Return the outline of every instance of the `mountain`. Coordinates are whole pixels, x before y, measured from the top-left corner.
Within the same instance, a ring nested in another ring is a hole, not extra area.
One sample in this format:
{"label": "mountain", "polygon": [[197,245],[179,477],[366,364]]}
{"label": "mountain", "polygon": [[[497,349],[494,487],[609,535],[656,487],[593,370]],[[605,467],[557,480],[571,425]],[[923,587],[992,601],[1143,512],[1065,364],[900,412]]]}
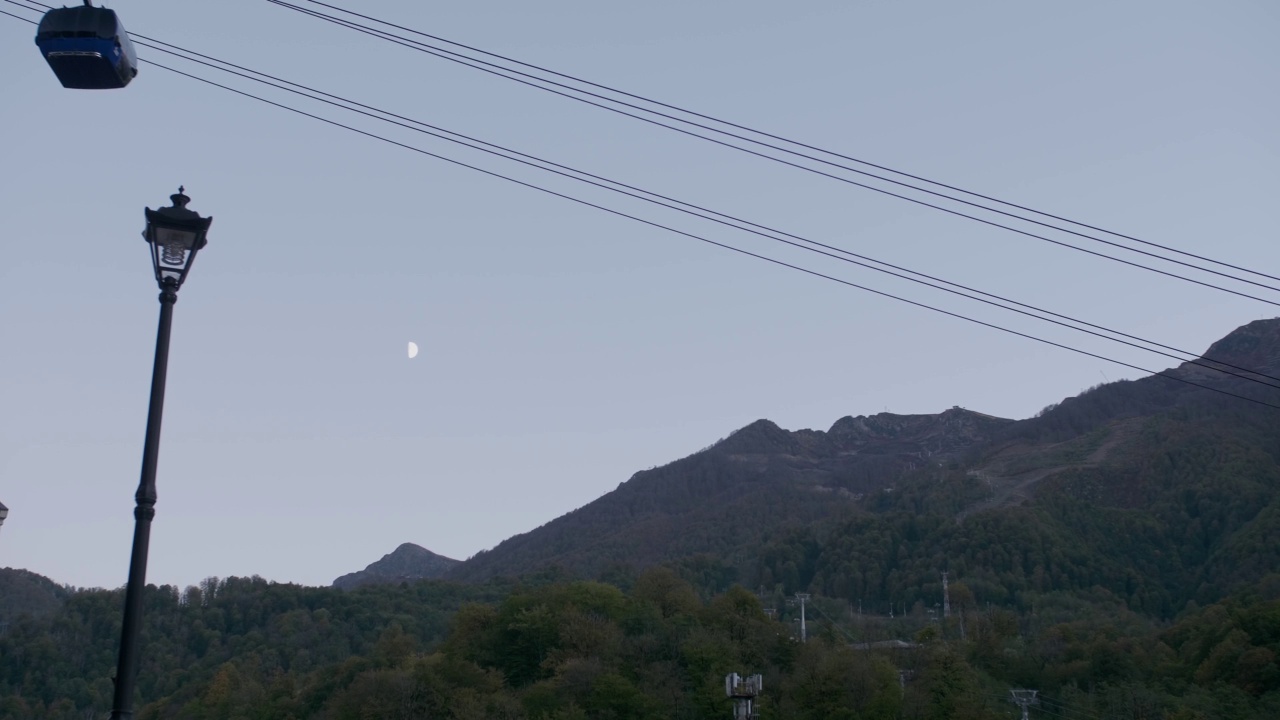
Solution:
{"label": "mountain", "polygon": [[556,565],[576,574],[593,576],[613,566],[642,567],[705,552],[734,561],[747,559],[772,531],[789,525],[811,523],[854,510],[859,500],[893,485],[898,476],[954,459],[997,436],[1011,421],[957,408],[935,415],[879,415],[841,418],[827,432],[808,430],[789,432],[766,420],[758,420],[703,451],[659,468],[640,472],[608,494],[533,531],[510,538],[492,550],[480,553],[449,572],[449,578],[472,581]]}
{"label": "mountain", "polygon": [[1154,376],[1098,386],[1045,409],[1036,417],[1014,422],[955,407],[934,415],[843,417],[825,431],[787,431],[767,420],[758,420],[699,453],[635,475],[615,490],[528,533],[517,535],[449,570],[447,578],[470,581],[555,567],[576,576],[597,577],[618,567],[714,560],[721,579],[792,591],[809,589],[840,598],[914,602],[935,591],[942,568],[969,574],[989,597],[1014,598],[1018,592],[1103,588],[1153,614],[1168,615],[1190,599],[1208,603],[1280,564],[1280,411],[1280,354],[1280,319],[1244,325],[1213,345],[1203,358]]}
{"label": "mountain", "polygon": [[[654,718],[718,717],[725,713],[724,672],[743,668],[765,675],[764,716],[810,720],[846,717],[996,718],[1008,716],[1008,687],[1037,687],[1041,711],[1060,717],[1276,718],[1280,696],[1280,390],[1214,371],[1213,367],[1280,384],[1280,321],[1246,325],[1214,345],[1203,360],[1152,377],[1095,387],[1024,420],[1012,422],[955,407],[937,415],[845,417],[826,431],[787,431],[762,419],[701,452],[634,477],[609,495],[448,570],[451,576],[537,573],[523,581],[394,583],[447,560],[410,544],[334,585],[372,578],[385,583],[356,592],[273,583],[260,578],[209,578],[199,589],[147,586],[138,689],[141,718],[355,718],[359,717]],[[110,703],[122,590],[70,590],[23,570],[0,570],[0,718],[43,720],[101,716]],[[793,642],[789,628],[807,607],[809,642]],[[564,572],[627,582],[562,582]],[[16,600],[20,617],[6,624],[3,603]],[[812,594],[799,609],[782,601],[796,592]],[[630,577],[617,569],[661,562]]]}
{"label": "mountain", "polygon": [[364,570],[343,575],[333,581],[332,586],[343,589],[352,589],[366,584],[389,583],[441,577],[451,568],[457,565],[460,561],[439,555],[412,543],[404,543],[377,561],[367,566]]}

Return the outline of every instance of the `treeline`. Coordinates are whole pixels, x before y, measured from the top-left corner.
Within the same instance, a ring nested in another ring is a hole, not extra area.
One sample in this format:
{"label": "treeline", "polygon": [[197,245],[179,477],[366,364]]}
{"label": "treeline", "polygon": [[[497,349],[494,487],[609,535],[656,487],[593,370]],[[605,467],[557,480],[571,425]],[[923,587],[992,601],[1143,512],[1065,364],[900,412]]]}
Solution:
{"label": "treeline", "polygon": [[[443,640],[453,613],[465,603],[504,597],[512,586],[498,582],[474,586],[426,582],[400,586],[378,586],[352,591],[273,583],[255,578],[207,578],[197,587],[149,586],[144,594],[143,652],[138,677],[139,702],[148,702],[209,681],[226,662],[254,660],[264,672],[304,673],[369,653],[390,621],[398,622],[404,632],[426,647]],[[123,591],[94,590],[71,591],[59,608],[41,616],[27,614],[9,621],[0,635],[0,718],[81,718],[110,710],[122,615]]]}
{"label": "treeline", "polygon": [[[211,580],[184,593],[156,587],[149,596],[139,698],[139,720],[332,720],[436,718],[460,720],[708,720],[730,716],[722,679],[729,672],[764,674],[764,720],[979,720],[1009,716],[1008,688],[1040,689],[1044,710],[1061,715],[1192,720],[1227,717],[1249,720],[1280,717],[1280,575],[1206,608],[1191,607],[1176,624],[1162,625],[1125,608],[1124,603],[1100,590],[1090,597],[1060,593],[1034,595],[1035,612],[1022,614],[986,604],[961,577],[952,585],[953,614],[946,618],[914,613],[893,619],[844,615],[839,601],[817,597],[809,607],[809,643],[798,643],[793,629],[796,609],[767,599],[777,614],[766,615],[760,597],[738,586],[705,600],[672,569],[654,568],[629,581],[629,591],[601,582],[555,582],[470,590],[431,581],[345,593],[244,579]],[[67,720],[101,716],[108,708],[119,614],[119,593],[81,591],[51,618],[25,618],[0,639],[0,718]],[[911,642],[891,647],[865,646],[867,641],[887,632]]]}

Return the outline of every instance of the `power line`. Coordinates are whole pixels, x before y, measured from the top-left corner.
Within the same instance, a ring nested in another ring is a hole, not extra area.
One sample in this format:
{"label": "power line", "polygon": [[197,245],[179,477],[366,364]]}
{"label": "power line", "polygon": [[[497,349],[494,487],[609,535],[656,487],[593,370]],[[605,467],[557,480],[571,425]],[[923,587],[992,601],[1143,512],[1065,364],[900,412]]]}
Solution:
{"label": "power line", "polygon": [[148,60],[150,65],[248,97],[344,129],[421,154],[573,202],[766,262],[912,305],[1003,332],[1171,380],[1275,409],[1280,409],[1278,405],[1174,376],[1164,371],[1156,371],[980,320],[905,298],[717,241],[571,196],[434,153],[279,103]]}
{"label": "power line", "polygon": [[827,619],[830,624],[838,630],[852,643],[856,642],[854,637],[834,619],[814,603],[808,606],[816,610]]}
{"label": "power line", "polygon": [[[137,33],[130,33],[136,39],[140,39],[138,44],[216,69],[312,99],[432,136],[495,155],[540,169],[672,209],[804,249],[814,251],[810,247],[800,246],[769,234],[750,229],[752,227],[793,238],[802,242],[917,276],[911,277],[843,257],[836,257],[824,252],[820,254],[947,292],[1041,320],[1167,357],[1180,362],[1187,362],[1239,378],[1274,387],[1269,383],[1201,362],[1197,354],[1092,323],[973,288],[856,253],[742,219],[596,175],[439,127],[258,71]],[[925,281],[918,278],[923,278],[1049,315],[1178,353],[1190,357],[1182,357],[1146,347],[1010,307]],[[570,172],[681,205],[686,207],[679,207],[608,187],[499,153],[469,143],[476,143]],[[186,56],[191,55],[266,78],[275,82],[269,82]],[[462,138],[465,142],[397,122],[390,121],[379,115],[384,115],[435,131]],[[1280,382],[1278,378],[1227,363],[1212,362]],[[281,83],[338,101],[337,102],[315,97],[274,83]],[[151,45],[143,41],[164,45],[187,55]],[[351,105],[381,114],[376,115],[347,106]],[[702,213],[708,213],[730,221],[709,217]],[[34,4],[41,4],[33,0],[26,0]],[[691,208],[699,212],[692,212],[684,208]]]}
{"label": "power line", "polygon": [[[1038,711],[1069,720],[1102,720],[1102,717],[1092,712],[1072,707],[1058,700],[1048,698],[1041,694],[1037,694],[1037,698],[1040,702],[1037,708]],[[1009,703],[1009,698],[1002,694],[988,693],[987,697],[999,700],[1005,703]]]}
{"label": "power line", "polygon": [[[1186,362],[1225,374],[1271,387],[1278,387],[1268,382],[1210,365],[1200,360],[1196,354],[1044,309],[912,270],[863,255],[719,212],[541,158],[384,110],[258,71],[133,32],[133,36],[140,45],[231,74],[376,119],[536,168],[542,170],[714,222],[862,267],[947,292],[1013,312],[1173,359],[1180,362]],[[935,282],[1012,304],[1144,343],[1176,352],[1191,357],[1182,357],[1052,319],[939,285]],[[1217,364],[1280,382],[1280,378],[1230,364],[1209,360]],[[840,257],[786,240],[770,233],[776,233],[823,249],[840,253],[850,257]],[[849,258],[864,260],[917,276],[911,277]],[[206,60],[262,77],[253,77],[212,64]],[[157,43],[179,51],[169,50],[148,43]],[[405,122],[397,122],[380,116],[385,115]],[[633,191],[653,197],[643,197],[627,191]],[[624,190],[600,184],[601,182],[620,187]],[[587,176],[588,180],[567,173]],[[510,157],[502,153],[509,153],[520,157]],[[437,133],[445,133],[454,137],[447,137]],[[683,207],[677,207],[668,203],[675,203]],[[277,83],[293,86],[287,88]],[[552,166],[544,167],[534,162]],[[487,147],[479,147],[473,143],[477,143]],[[193,55],[204,60],[186,56]],[[301,88],[305,93],[292,88]],[[412,127],[406,122],[420,127]],[[312,93],[321,97],[305,94]]]}
{"label": "power line", "polygon": [[[1162,370],[1158,372],[1146,368],[1092,352],[1029,334],[974,318],[920,302],[865,286],[826,274],[781,260],[747,250],[692,233],[634,215],[586,200],[547,188],[534,183],[528,182],[470,164],[414,146],[358,128],[303,110],[241,90],[178,69],[172,68],[152,60],[142,60],[149,64],[190,79],[240,95],[249,99],[256,100],[272,106],[311,118],[338,128],[380,141],[407,150],[471,170],[505,181],[515,183],[521,186],[582,205],[643,224],[685,237],[743,255],[777,265],[829,281],[839,283],[844,286],[867,292],[928,310],[989,328],[1002,332],[1066,350],[1128,368],[1185,384],[1239,399],[1280,410],[1280,405],[1275,405],[1257,398],[1242,395],[1183,378],[1177,377]],[[13,5],[14,0],[4,0]],[[33,22],[25,18],[18,18],[28,22]],[[6,12],[13,18],[18,16]]]}
{"label": "power line", "polygon": [[[142,42],[143,46],[151,47],[157,50],[164,51],[164,53],[168,53],[179,57],[188,60],[200,62],[200,60],[193,60],[190,58],[186,58],[182,55],[178,55],[177,53],[173,53],[173,51],[165,50],[161,47],[155,47],[150,45],[146,45],[146,42]],[[207,81],[203,78],[199,78],[194,76],[189,76],[189,73],[187,77],[191,77],[194,79],[199,79],[203,82],[209,82],[213,85],[220,87],[226,87],[217,84],[219,83],[212,83],[211,81]],[[272,76],[268,76],[264,73],[257,73],[257,70],[253,70],[246,68],[241,68],[247,70],[247,72],[253,72],[251,73],[261,74],[265,77],[274,77]],[[239,68],[239,65],[235,65],[227,63],[223,60],[219,60],[215,58],[209,58],[223,64],[234,65],[232,66]],[[223,72],[230,72],[230,70],[225,70],[225,68],[216,68],[215,65],[211,65],[208,63],[200,63],[203,64],[208,66],[206,67],[213,67],[216,69],[220,69],[225,71]],[[800,246],[796,246],[795,243],[791,243],[786,241],[780,241],[783,242],[787,242],[787,245],[793,245],[791,246],[801,247],[801,249],[811,250],[813,249],[806,249],[806,247]],[[1142,372],[1151,373],[1151,370],[1141,368],[1137,368],[1137,365],[1132,367],[1142,370]],[[346,108],[342,105],[338,105],[333,102],[329,102],[329,104],[336,105],[340,108],[348,109],[349,110],[353,110],[350,108]],[[241,95],[246,95],[258,100],[262,100],[267,101],[259,97],[245,94],[244,94]],[[1049,320],[1045,318],[1039,318],[1035,315],[1030,315],[1034,318],[1047,320],[1047,322],[1053,322],[1053,320]],[[173,70],[174,72],[178,72],[178,70],[174,70],[163,65],[159,65],[159,67],[163,67],[165,69]],[[377,119],[385,119],[383,118],[376,118],[375,115],[371,115],[368,113],[360,113],[362,114],[369,115],[369,117],[374,117]],[[1225,370],[1221,370],[1216,368],[1211,368],[1211,366],[1205,365],[1208,368],[1219,370],[1219,372],[1225,372]],[[1106,338],[1106,340],[1116,340],[1116,338],[1108,338],[1105,336],[1097,336],[1100,337]],[[240,77],[249,77],[244,75],[240,73],[231,73],[236,74]],[[819,252],[819,254],[830,256],[827,252]],[[166,44],[166,42],[164,42],[164,45],[168,45],[171,47],[179,47],[174,45],[170,44]],[[1063,323],[1055,323],[1057,324],[1061,324],[1065,327],[1071,327],[1071,325],[1066,325]],[[887,273],[892,274],[896,277],[902,277],[902,275],[898,275],[895,273]],[[1243,375],[1236,375],[1236,377],[1241,377],[1245,379],[1254,379],[1252,378],[1244,378]],[[233,89],[235,88],[229,88],[228,86],[227,90],[231,90],[235,92],[240,92]],[[11,4],[16,4],[11,0],[4,0]],[[1246,372],[1257,374],[1250,370],[1245,369],[1245,373]],[[437,136],[432,133],[428,133],[428,135],[432,135],[435,137],[441,137],[443,136]],[[1192,360],[1192,363],[1197,364],[1202,364],[1197,361]],[[279,86],[272,85],[270,83],[266,83],[266,85],[269,85],[280,88]],[[1010,307],[1005,307],[1005,309],[1010,310],[1019,311],[1014,309],[1010,309]],[[451,138],[443,137],[443,141],[444,140],[451,140]],[[1261,383],[1263,384],[1267,384],[1268,387],[1276,387],[1271,385],[1267,383]],[[185,53],[191,53],[191,51],[184,50],[179,48],[179,50],[187,51]],[[333,123],[335,124],[339,124],[339,127],[346,127],[339,123]],[[1072,329],[1078,329],[1083,332],[1089,332],[1087,331],[1083,331],[1083,329],[1077,328]],[[1125,345],[1133,345],[1133,343],[1125,343]],[[145,37],[147,36],[136,35],[136,37]],[[210,57],[206,55],[200,55],[206,58]],[[289,88],[282,88],[282,90],[289,90]],[[314,115],[306,114],[310,117],[314,117]],[[773,240],[780,240],[780,238],[773,238]],[[1142,350],[1149,350],[1149,348],[1142,348]],[[1190,355],[1189,352],[1182,351],[1186,354]],[[1260,380],[1253,380],[1253,382],[1260,382]],[[869,265],[864,265],[858,262],[859,265],[867,266]],[[297,85],[297,83],[291,83],[291,85]],[[475,146],[466,145],[466,143],[462,144],[471,147]],[[532,165],[532,167],[538,167],[538,165]],[[736,225],[730,225],[730,227],[736,227]],[[940,288],[940,290],[946,290],[946,288]],[[316,91],[312,90],[312,92],[319,92],[321,91]],[[330,122],[330,120],[325,120],[325,122]],[[385,139],[380,137],[380,141]],[[612,190],[612,188],[607,188],[607,190]],[[625,193],[625,195],[630,195],[630,193]],[[995,305],[999,307],[1003,307],[1005,306]],[[193,53],[192,54],[199,55],[201,54]],[[288,81],[279,81],[282,82],[290,82]],[[147,38],[147,40],[151,40],[151,38]],[[275,104],[275,102],[271,102],[271,104]],[[366,109],[370,107],[366,105]],[[365,135],[369,135],[369,133],[365,133]],[[397,145],[401,145],[401,143],[397,143]],[[642,196],[640,200],[644,200]],[[959,293],[959,295],[963,295],[963,293]],[[1227,373],[1235,375],[1235,373],[1231,373]],[[1263,375],[1263,377],[1267,377],[1267,375]],[[1233,395],[1233,393],[1229,393],[1229,395]],[[164,41],[154,41],[157,42],[162,42]],[[188,74],[186,73],[178,73],[181,74]],[[257,79],[255,78],[247,78],[250,79]],[[307,87],[305,86],[297,86],[300,87]],[[346,128],[349,129],[354,129],[356,128]],[[445,132],[452,132],[450,131],[442,131]],[[581,179],[579,178],[571,178],[574,179]],[[872,269],[879,269],[877,268],[869,268]],[[297,92],[292,90],[291,90],[291,92]],[[498,156],[504,156],[502,155],[498,154]],[[322,118],[315,118],[318,119],[324,119]],[[400,123],[393,123],[396,124],[402,124]],[[563,173],[556,173],[559,174],[565,174]],[[590,183],[593,184],[599,184],[597,183]],[[666,229],[672,229],[670,228],[663,228]],[[738,228],[741,229],[747,229],[745,228]],[[805,241],[808,242],[814,242],[812,241]],[[1110,332],[1116,332],[1114,331],[1107,331]],[[1097,333],[1090,333],[1093,334],[1099,334]],[[262,82],[261,80],[256,82]],[[312,99],[316,99],[313,96]],[[417,122],[414,119],[413,122]],[[433,127],[432,125],[427,127]],[[512,159],[511,157],[506,159]],[[471,167],[468,164],[467,167]],[[570,175],[565,177],[571,177]],[[632,197],[636,197],[633,194]],[[663,227],[660,224],[659,227]],[[769,237],[768,235],[763,237]],[[908,272],[912,272],[909,269]],[[923,284],[929,284],[928,282]],[[894,295],[889,297],[895,297]],[[1031,335],[1026,337],[1032,337]],[[339,97],[337,96],[331,96],[334,97]],[[363,132],[361,131],[355,131],[358,132]],[[371,136],[374,137],[379,137],[377,136]],[[484,142],[482,141],[476,141],[479,142]],[[546,169],[544,168],[538,168],[541,169]],[[609,182],[614,182],[612,181],[606,181]],[[663,205],[665,206],[670,207],[667,205]],[[706,218],[709,219],[714,219],[712,218]],[[763,234],[761,233],[755,233],[758,234]],[[912,279],[910,278],[904,278],[907,279]],[[933,287],[938,287],[936,286],[930,286]],[[973,299],[976,300],[981,300],[979,299]],[[1116,341],[1119,342],[1124,342],[1122,341]],[[1142,341],[1145,342],[1150,342],[1148,341]],[[1194,384],[1199,384],[1197,383],[1191,383]],[[327,93],[323,95],[328,95]],[[319,98],[315,100],[320,100]],[[401,127],[406,127],[405,125]],[[479,150],[484,150],[483,148]],[[429,154],[435,156],[437,155]],[[529,164],[528,162],[524,164]],[[598,187],[603,187],[602,185]],[[726,224],[725,222],[721,224]],[[946,282],[945,280],[941,282]],[[968,295],[964,297],[969,297]],[[1022,314],[1027,314],[1026,312]],[[1136,347],[1141,347],[1137,346],[1133,346]],[[29,0],[27,1],[33,1]],[[29,22],[29,20],[26,21]],[[310,90],[310,88],[307,89]],[[382,112],[385,113],[385,111]],[[577,172],[577,170],[574,171]],[[697,216],[700,217],[700,215]],[[643,220],[640,221],[643,222]],[[803,240],[803,238],[800,239]],[[820,243],[817,244],[820,245]],[[883,272],[883,270],[880,271]],[[156,63],[151,63],[154,64]],[[277,79],[279,78],[274,78]],[[305,96],[307,95],[302,95]],[[311,96],[306,96],[309,97]],[[284,105],[279,105],[282,106]],[[291,109],[293,108],[288,108]],[[380,111],[382,110],[377,110]],[[305,114],[307,113],[302,113]],[[444,128],[439,128],[442,129]],[[620,184],[622,183],[617,183]],[[631,186],[626,186],[629,187]],[[679,231],[674,231],[677,232]],[[929,306],[924,306],[927,307]],[[1122,334],[1124,333],[1119,333]],[[1097,356],[1100,357],[1102,356]],[[1106,359],[1109,360],[1111,359]]]}
{"label": "power line", "polygon": [[806,143],[681,107],[529,63],[369,16],[316,0],[301,0],[390,27],[431,39],[552,75],[704,119],[842,159],[969,195],[1071,224],[1212,263],[1279,281],[1280,277],[1270,275],[1180,250],[1160,244],[1034,209],[965,189],[815,146]]}
{"label": "power line", "polygon": [[21,16],[8,12],[9,11],[0,10],[0,14],[1,14],[35,25],[39,24],[37,22]]}
{"label": "power line", "polygon": [[1092,712],[1076,708],[1056,699],[1041,695],[1040,699],[1045,703],[1056,706],[1065,713],[1076,715],[1091,720],[1100,720],[1098,715]]}
{"label": "power line", "polygon": [[[273,4],[438,57],[598,107],[827,177],[1015,232],[1020,234],[1151,271],[1162,272],[1153,268],[971,216],[837,176],[642,117],[471,64],[477,63],[691,126],[935,196],[1150,257],[1275,291],[1280,288],[1100,238],[1084,233],[862,170],[617,99],[401,36],[280,0],[266,0]],[[1280,280],[1275,276],[1090,225],[900,171],[662,102],[487,51],[316,0],[301,0],[389,27],[600,89],[850,161],[1056,220],[1218,265],[1274,280]],[[1178,275],[1171,275],[1180,279],[1198,282]]]}
{"label": "power line", "polygon": [[[594,93],[508,68],[346,20],[277,0],[268,2],[399,45],[612,112],[815,174],[953,215],[1134,267],[1247,298],[1275,304],[1262,298],[1081,247],[859,182],[709,137],[613,107],[504,74],[510,72],[656,115],[758,144],[757,141]],[[910,188],[1073,234],[1078,233],[907,184]],[[1117,245],[1128,250],[1273,290],[1278,288],[1123,246]],[[900,185],[904,183],[874,175],[869,176]],[[767,147],[796,154],[784,148],[763,144]],[[870,174],[851,168],[844,168],[863,175]],[[801,154],[800,156],[824,162],[816,158]],[[497,68],[500,72],[480,65]]]}

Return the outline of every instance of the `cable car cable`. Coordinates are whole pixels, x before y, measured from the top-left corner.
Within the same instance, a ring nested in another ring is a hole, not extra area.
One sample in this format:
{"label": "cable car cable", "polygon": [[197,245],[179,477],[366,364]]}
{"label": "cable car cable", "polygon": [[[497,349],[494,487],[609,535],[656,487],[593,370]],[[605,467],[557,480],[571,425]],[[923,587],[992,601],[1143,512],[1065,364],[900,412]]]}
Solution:
{"label": "cable car cable", "polygon": [[1168,374],[1168,371],[1153,371],[1143,367],[964,315],[898,296],[784,261],[714,240],[544,187],[435,153],[280,103],[148,60],[150,65],[283,109],[401,148],[582,205],[750,257],[816,277],[1000,331],[1149,374],[1279,410],[1279,405]]}
{"label": "cable car cable", "polygon": [[[142,42],[138,44],[200,64],[441,139],[463,145],[465,147],[478,150],[598,187],[741,230],[819,254],[1146,351],[1151,352],[1182,362],[1186,362],[1242,379],[1249,380],[1269,387],[1278,387],[1255,378],[1249,377],[1204,363],[1196,354],[979,290],[701,207],[399,115],[135,33],[135,37],[175,48],[186,53],[265,77],[280,83],[294,86],[310,92],[336,99],[342,103],[347,103],[486,146],[608,183],[693,208],[699,212],[695,212],[548,168],[459,140],[397,122],[332,101],[306,94],[293,89],[226,69],[167,49]],[[740,223],[787,236],[806,243],[1075,322],[1155,346],[1170,349],[1191,357],[1180,357],[1010,307],[878,267],[833,255],[734,223]],[[1280,379],[1242,367],[1205,358],[1204,360],[1279,381]],[[719,216],[731,222],[707,216],[700,212]]]}
{"label": "cable car cable", "polygon": [[1036,698],[1041,701],[1042,705],[1054,706],[1063,713],[1069,715],[1074,715],[1091,720],[1100,720],[1098,716],[1089,711],[1070,706],[1065,703],[1039,693]]}
{"label": "cable car cable", "polygon": [[[1210,362],[1280,382],[1280,378],[1230,364],[1201,357],[1197,354],[980,290],[776,229],[620,182],[400,115],[161,41],[145,38],[150,41],[275,81],[271,82],[237,72],[141,41],[141,45],[193,62],[369,117],[575,180],[806,250],[993,306],[1142,350],[1271,387],[1279,386],[1209,364]],[[941,283],[1144,343],[1176,352],[1189,357],[1181,357],[1004,305],[938,285],[933,282]],[[934,281],[928,282],[785,240],[767,233],[776,233],[805,243]],[[275,83],[282,83],[338,101],[313,96]],[[430,129],[425,130],[373,114],[377,113]],[[680,207],[635,194],[627,189],[684,206]],[[431,130],[462,138],[466,142],[439,134]],[[603,185],[595,180],[619,186],[625,190]],[[346,103],[374,112],[365,112],[341,103]],[[587,180],[559,170],[592,178]],[[535,164],[547,164],[558,170]],[[508,153],[521,157],[511,157],[501,153]]]}
{"label": "cable car cable", "polygon": [[38,25],[37,21],[32,20],[28,18],[17,15],[4,10],[0,10],[0,14],[2,14],[34,25]]}
{"label": "cable car cable", "polygon": [[[1148,271],[1262,302],[1271,302],[1259,297],[1092,250],[1013,227],[839,176],[693,132],[546,87],[457,59],[415,45],[418,41],[400,39],[380,31],[284,3],[279,0],[267,0],[272,2],[381,39],[546,91],[697,138],[855,186],[1029,237]],[[1229,275],[1224,276],[1269,289],[1280,290],[1271,286]],[[1193,268],[1216,274],[1224,274],[1189,264]],[[1180,261],[1153,255],[1159,259],[1186,265]],[[453,51],[440,50],[446,54]],[[1151,255],[1143,251],[1133,251]]]}
{"label": "cable car cable", "polygon": [[[485,70],[440,53],[486,65],[607,101],[730,137],[904,187],[1161,260],[1275,291],[1280,288],[1100,238],[1080,232],[868,172],[685,119],[451,51],[280,0],[266,0],[273,4],[461,64]],[[504,56],[315,0],[301,0],[417,35],[618,94],[795,145],[1038,215],[1254,275],[1280,281],[1279,277],[1080,222],[855,158],[635,94]],[[502,74],[486,70],[493,74],[638,119],[834,179],[850,182],[845,178],[826,174],[802,165],[798,165],[657,122]],[[1056,243],[1083,252],[1090,252],[1075,245]],[[1099,255],[1108,259],[1119,260],[1107,255]],[[437,52],[428,52],[421,47],[430,48]],[[1027,235],[1044,241],[1041,236]]]}
{"label": "cable car cable", "polygon": [[1241,267],[1135,237],[1031,208],[857,158],[688,109],[592,81],[437,36],[317,0],[301,0],[308,3],[324,7],[390,27],[552,75],[711,121],[867,166],[1022,210],[1146,245],[1279,281],[1279,277]]}
{"label": "cable car cable", "polygon": [[750,257],[816,277],[1020,337],[1178,382],[1279,410],[1280,405],[1172,375],[1167,371],[1155,371],[1123,361],[947,310],[865,286],[811,269],[714,240],[522,180],[426,150],[226,85],[152,61],[146,60],[148,64],[218,88],[407,150],[582,205]]}
{"label": "cable car cable", "polygon": [[[601,108],[610,110],[639,119],[706,140],[745,152],[799,168],[821,175],[835,179],[860,187],[878,192],[894,197],[935,209],[965,218],[1007,230],[1029,237],[1042,240],[1048,242],[1128,265],[1153,272],[1207,287],[1250,299],[1256,300],[1274,305],[1279,304],[1259,297],[1220,286],[1162,270],[1138,263],[1133,262],[1102,253],[1090,250],[1039,235],[981,218],[906,196],[888,191],[827,173],[818,170],[760,153],[735,145],[703,136],[678,128],[637,116],[612,108],[578,98],[530,83],[482,68],[477,68],[479,69],[527,84],[542,89],[559,94],[591,104]],[[316,16],[344,26],[361,31],[379,38],[404,45],[413,49],[422,50],[415,45],[410,45],[406,43],[417,41],[404,41],[390,37],[386,37],[382,31],[372,30],[353,24],[348,21],[343,20],[292,5],[288,3],[283,3],[278,0],[267,0],[270,2],[284,6],[302,13]],[[1197,269],[1218,274],[1223,276],[1270,289],[1280,289],[1228,275],[1196,266],[1144,252],[1144,253],[1158,258],[1185,265]],[[43,7],[50,7],[34,0],[28,0],[31,4]],[[436,55],[436,53],[423,50],[421,51]],[[467,63],[461,62],[471,67],[477,67]],[[16,5],[12,0],[5,0]],[[672,119],[680,120],[677,117]],[[743,138],[749,141],[751,139]],[[445,59],[453,59],[446,57]],[[713,130],[715,128],[707,128]]]}

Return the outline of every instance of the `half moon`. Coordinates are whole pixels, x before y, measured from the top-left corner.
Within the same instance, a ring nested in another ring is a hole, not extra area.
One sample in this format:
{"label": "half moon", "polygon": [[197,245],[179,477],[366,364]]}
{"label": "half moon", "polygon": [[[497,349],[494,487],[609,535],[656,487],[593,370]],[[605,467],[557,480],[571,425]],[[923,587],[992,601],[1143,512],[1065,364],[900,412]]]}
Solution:
{"label": "half moon", "polygon": [[419,349],[417,344],[413,342],[409,342],[407,350],[408,356],[410,359],[414,358],[418,355]]}

